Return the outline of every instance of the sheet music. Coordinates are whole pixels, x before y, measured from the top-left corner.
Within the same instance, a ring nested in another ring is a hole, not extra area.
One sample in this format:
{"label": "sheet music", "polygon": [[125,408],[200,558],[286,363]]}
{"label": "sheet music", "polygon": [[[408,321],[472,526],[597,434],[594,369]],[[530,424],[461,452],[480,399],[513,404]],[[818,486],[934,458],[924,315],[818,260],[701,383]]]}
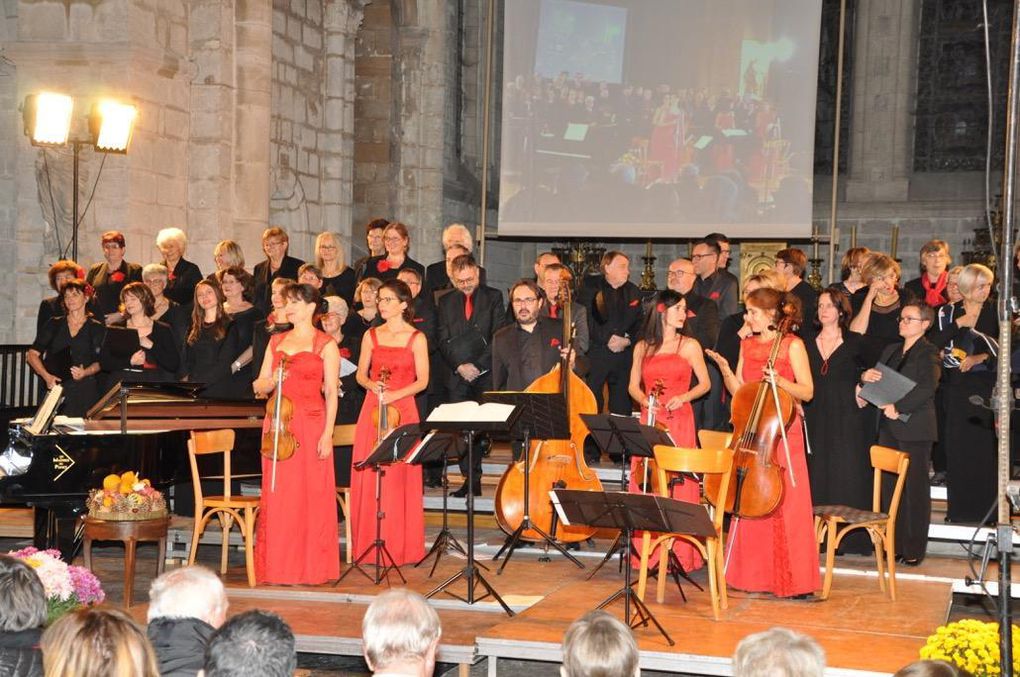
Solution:
{"label": "sheet music", "polygon": [[428,422],[480,422],[499,423],[506,422],[512,415],[516,408],[512,405],[489,402],[481,405],[473,401],[443,404],[434,409],[427,419]]}
{"label": "sheet music", "polygon": [[357,371],[357,365],[351,361],[345,358],[341,358],[340,365],[340,378],[343,378]]}
{"label": "sheet music", "polygon": [[432,438],[436,435],[437,431],[430,431],[403,459],[406,464],[413,464],[416,460],[421,450],[425,449]]}
{"label": "sheet music", "polygon": [[25,429],[27,433],[34,435],[39,435],[48,427],[62,398],[62,393],[63,387],[59,384],[55,384],[48,392],[44,400],[38,409],[30,424]]}
{"label": "sheet music", "polygon": [[565,526],[571,526],[570,521],[564,511],[555,490],[550,490],[548,493],[553,506],[558,516],[560,523]]}

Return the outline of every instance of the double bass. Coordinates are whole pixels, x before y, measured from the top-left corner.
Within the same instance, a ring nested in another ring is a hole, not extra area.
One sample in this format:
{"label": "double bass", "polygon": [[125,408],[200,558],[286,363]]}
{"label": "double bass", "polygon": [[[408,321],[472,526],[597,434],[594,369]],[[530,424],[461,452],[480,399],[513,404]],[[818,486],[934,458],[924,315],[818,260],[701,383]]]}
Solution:
{"label": "double bass", "polygon": [[[731,407],[734,430],[730,445],[734,452],[733,473],[725,501],[724,509],[740,517],[759,518],[768,516],[778,508],[782,501],[784,491],[783,476],[784,468],[775,462],[775,454],[780,448],[784,449],[789,463],[786,430],[793,422],[796,412],[795,399],[768,379],[744,384],[733,396]],[[784,319],[777,328],[766,366],[767,370],[774,369],[784,335],[795,329],[789,319]],[[705,494],[710,497],[718,495],[720,479],[718,475],[707,475],[705,481]]]}
{"label": "double bass", "polygon": [[[579,416],[583,413],[592,414],[597,412],[597,405],[593,394],[584,381],[574,373],[570,366],[569,357],[561,356],[560,363],[530,384],[524,391],[535,393],[562,393],[566,399],[570,431],[570,440],[533,440],[524,459],[511,464],[502,477],[496,490],[494,511],[498,525],[508,534],[513,534],[522,523],[524,514],[524,462],[530,461],[528,472],[529,516],[532,524],[559,541],[567,543],[585,541],[597,531],[592,527],[559,525],[553,533],[555,512],[548,494],[551,489],[568,489],[594,491],[603,491],[599,478],[586,464],[583,454],[583,442],[589,431]],[[564,271],[557,301],[562,309],[563,335],[568,349],[573,348],[573,330],[569,273]],[[541,541],[542,537],[535,531],[526,528],[521,534],[524,540]]]}

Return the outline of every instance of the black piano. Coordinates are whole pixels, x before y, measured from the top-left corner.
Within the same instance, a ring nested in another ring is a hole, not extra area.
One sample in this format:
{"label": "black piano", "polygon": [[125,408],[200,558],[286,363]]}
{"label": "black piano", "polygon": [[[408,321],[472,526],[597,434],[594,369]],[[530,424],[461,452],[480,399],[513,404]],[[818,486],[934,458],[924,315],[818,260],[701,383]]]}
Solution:
{"label": "black piano", "polygon": [[[39,435],[30,433],[28,424],[12,424],[9,444],[0,463],[0,504],[25,504],[35,507],[34,544],[40,548],[58,548],[69,562],[80,542],[78,519],[85,510],[84,502],[91,489],[101,487],[105,475],[133,470],[164,492],[173,485],[191,483],[186,443],[190,430],[230,428],[239,430],[261,428],[264,415],[264,403],[253,401],[208,400],[197,396],[203,384],[185,383],[123,383],[112,387],[82,419],[53,419]],[[232,459],[234,473],[256,475],[262,472],[257,448],[241,449],[240,442]],[[257,439],[259,433],[253,429],[249,435],[240,435],[241,440]],[[215,468],[202,471],[215,473]]]}

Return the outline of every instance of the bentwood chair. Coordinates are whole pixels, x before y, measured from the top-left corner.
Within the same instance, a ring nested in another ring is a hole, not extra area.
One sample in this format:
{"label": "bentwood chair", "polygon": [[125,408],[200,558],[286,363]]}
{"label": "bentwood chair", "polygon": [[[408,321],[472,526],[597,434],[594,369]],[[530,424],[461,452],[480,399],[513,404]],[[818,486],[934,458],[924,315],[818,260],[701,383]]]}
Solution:
{"label": "bentwood chair", "polygon": [[[259,506],[259,497],[235,496],[231,494],[231,454],[235,439],[234,429],[222,429],[207,431],[191,431],[188,446],[189,459],[194,489],[195,520],[188,564],[193,565],[195,561],[200,537],[213,516],[219,519],[222,534],[220,574],[226,574],[230,532],[235,522],[238,526],[244,542],[247,577],[250,588],[255,586],[255,578],[253,548],[256,512]],[[197,457],[212,454],[223,454],[223,494],[206,496],[203,492]]]}
{"label": "bentwood chair", "polygon": [[708,449],[720,449],[729,447],[732,437],[732,432],[725,432],[703,429],[698,431],[698,438],[700,447]]}
{"label": "bentwood chair", "polygon": [[[650,557],[655,548],[659,548],[659,563],[665,563],[675,540],[686,541],[695,546],[707,563],[710,596],[715,620],[720,618],[720,609],[728,608],[728,601],[724,567],[724,541],[723,524],[724,510],[712,506],[721,504],[721,499],[726,496],[732,471],[733,451],[726,448],[693,449],[656,445],[654,451],[658,474],[656,485],[659,495],[668,495],[669,489],[668,475],[672,473],[693,473],[701,476],[720,475],[719,492],[709,507],[715,535],[704,537],[679,533],[643,534],[637,596],[643,600],[646,590]],[[665,594],[666,566],[659,565],[656,600],[662,604]]]}
{"label": "bentwood chair", "polygon": [[[868,511],[843,505],[819,505],[814,508],[816,538],[820,544],[827,540],[826,555],[826,566],[821,599],[827,599],[830,593],[835,555],[839,544],[848,533],[860,529],[866,529],[874,545],[880,589],[886,591],[885,559],[888,566],[888,594],[892,600],[896,600],[895,563],[895,531],[896,519],[910,461],[907,453],[879,445],[873,445],[870,449],[871,463],[874,469],[872,510]],[[882,499],[883,472],[897,476],[889,503],[883,512]]]}
{"label": "bentwood chair", "polygon": [[[345,533],[345,560],[347,564],[352,564],[352,555],[351,514],[350,508],[351,498],[351,487],[337,485],[336,490],[336,498],[344,517]],[[334,425],[333,442],[333,447],[353,446],[356,429],[356,424]]]}

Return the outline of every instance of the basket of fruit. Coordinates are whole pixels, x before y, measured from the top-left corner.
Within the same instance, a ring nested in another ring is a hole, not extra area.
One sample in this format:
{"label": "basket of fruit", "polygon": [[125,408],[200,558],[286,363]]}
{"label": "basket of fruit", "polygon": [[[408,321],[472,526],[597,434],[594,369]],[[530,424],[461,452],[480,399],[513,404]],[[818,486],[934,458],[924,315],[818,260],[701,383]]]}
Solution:
{"label": "basket of fruit", "polygon": [[131,470],[120,475],[114,474],[107,475],[104,479],[102,489],[91,489],[87,502],[89,516],[96,519],[115,521],[133,520],[137,521],[164,518],[167,514],[166,502],[161,492],[153,488],[148,479],[141,479]]}

